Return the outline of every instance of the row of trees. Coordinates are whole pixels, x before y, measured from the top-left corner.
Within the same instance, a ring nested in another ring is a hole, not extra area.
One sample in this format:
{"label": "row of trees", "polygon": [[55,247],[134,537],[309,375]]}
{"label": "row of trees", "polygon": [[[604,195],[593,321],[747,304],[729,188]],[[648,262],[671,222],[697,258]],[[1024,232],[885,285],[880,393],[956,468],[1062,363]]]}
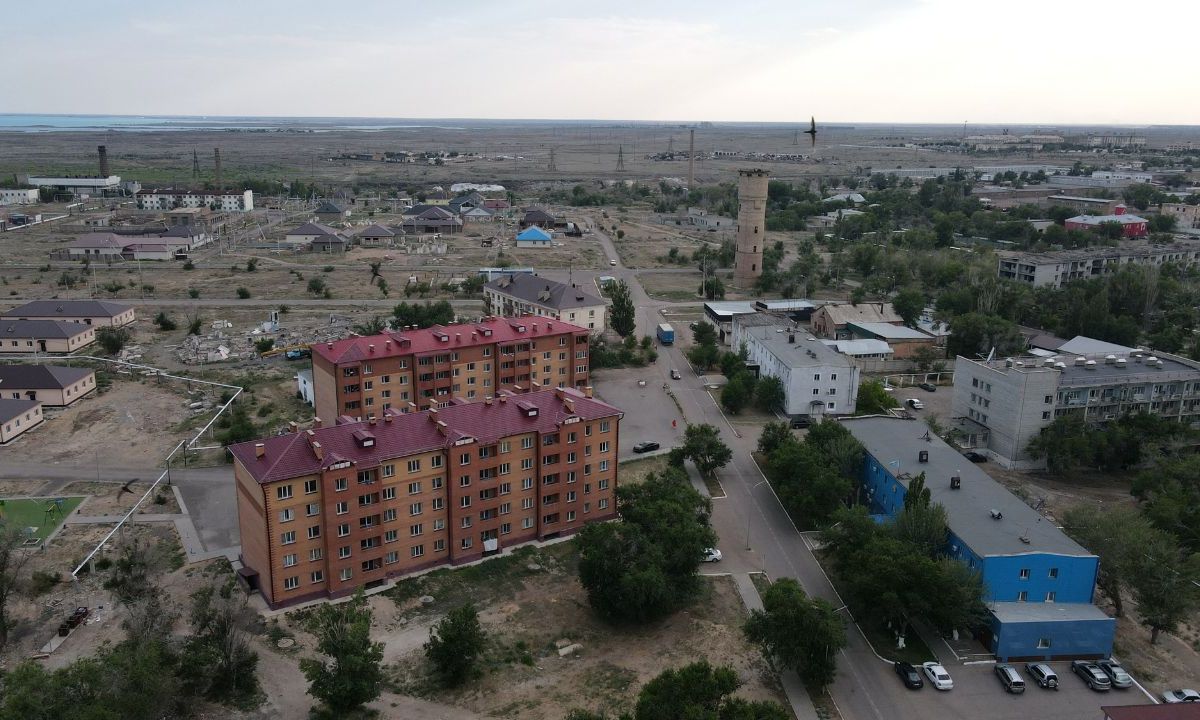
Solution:
{"label": "row of trees", "polygon": [[737,414],[751,404],[764,412],[772,413],[785,409],[786,393],[780,378],[766,376],[759,378],[746,367],[747,352],[744,346],[738,352],[724,351],[718,345],[716,329],[708,322],[699,322],[693,333],[694,343],[685,354],[691,364],[701,372],[718,365],[728,380],[721,393],[721,405],[728,413]]}
{"label": "row of trees", "polygon": [[765,426],[759,440],[758,449],[764,460],[764,473],[782,504],[797,525],[806,529],[824,527],[838,510],[852,502],[856,485],[855,480],[861,469],[864,450],[862,446],[842,424],[828,419],[810,427],[804,440],[798,440],[785,422],[771,423]]}
{"label": "row of trees", "polygon": [[1071,413],[1056,418],[1030,441],[1027,449],[1032,457],[1046,460],[1048,469],[1057,474],[1064,474],[1081,467],[1104,471],[1124,470],[1141,466],[1147,458],[1161,456],[1164,451],[1180,447],[1196,436],[1196,432],[1186,425],[1147,413],[1126,414],[1101,426],[1088,422],[1081,413]]}

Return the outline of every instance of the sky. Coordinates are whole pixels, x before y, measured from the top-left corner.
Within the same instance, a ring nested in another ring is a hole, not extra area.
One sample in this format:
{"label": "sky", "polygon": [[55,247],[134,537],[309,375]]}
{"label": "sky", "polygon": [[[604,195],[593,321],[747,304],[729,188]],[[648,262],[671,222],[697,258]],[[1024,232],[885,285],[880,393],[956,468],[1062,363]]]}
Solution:
{"label": "sky", "polygon": [[6,71],[0,74],[0,112],[147,115],[233,115],[420,118],[494,118],[794,122],[816,115],[823,122],[1095,124],[1200,124],[1200,86],[1194,61],[1200,3],[1190,0],[1004,0],[722,0],[607,0],[600,2],[529,0],[430,2],[356,0],[339,4],[309,0],[209,0],[192,4],[68,0],[60,3],[28,3],[4,40]]}

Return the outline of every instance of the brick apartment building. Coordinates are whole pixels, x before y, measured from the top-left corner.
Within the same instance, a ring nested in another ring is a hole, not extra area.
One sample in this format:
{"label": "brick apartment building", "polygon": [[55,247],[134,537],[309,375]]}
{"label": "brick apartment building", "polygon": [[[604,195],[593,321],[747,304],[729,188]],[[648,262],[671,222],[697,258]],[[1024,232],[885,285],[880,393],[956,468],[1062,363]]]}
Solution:
{"label": "brick apartment building", "polygon": [[517,544],[574,533],[587,523],[614,518],[620,411],[591,397],[591,391],[566,388],[517,395],[507,392],[481,402],[456,402],[447,407],[408,415],[391,408],[378,419],[340,424],[232,445],[244,578],[274,607],[346,595],[361,586],[374,587],[423,568],[468,562]]}
{"label": "brick apartment building", "polygon": [[553,387],[581,388],[589,383],[588,329],[548,318],[529,316],[516,318],[485,318],[483,322],[384,332],[379,335],[350,338],[312,346],[313,381],[316,415],[331,422],[342,415],[357,420],[380,417],[388,408],[408,412],[446,406],[454,397],[473,402],[503,391],[518,393]]}

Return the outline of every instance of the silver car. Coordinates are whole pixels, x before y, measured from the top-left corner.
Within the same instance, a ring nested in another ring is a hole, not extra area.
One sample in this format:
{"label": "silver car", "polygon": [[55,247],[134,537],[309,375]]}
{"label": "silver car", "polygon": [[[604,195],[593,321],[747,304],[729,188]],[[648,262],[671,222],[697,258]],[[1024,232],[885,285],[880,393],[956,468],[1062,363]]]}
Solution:
{"label": "silver car", "polygon": [[1057,690],[1059,686],[1058,676],[1048,664],[1031,662],[1025,665],[1026,672],[1032,677],[1039,686],[1045,689],[1052,689]]}
{"label": "silver car", "polygon": [[1130,688],[1133,684],[1133,679],[1116,660],[1109,659],[1100,660],[1096,663],[1101,669],[1111,679],[1113,688]]}

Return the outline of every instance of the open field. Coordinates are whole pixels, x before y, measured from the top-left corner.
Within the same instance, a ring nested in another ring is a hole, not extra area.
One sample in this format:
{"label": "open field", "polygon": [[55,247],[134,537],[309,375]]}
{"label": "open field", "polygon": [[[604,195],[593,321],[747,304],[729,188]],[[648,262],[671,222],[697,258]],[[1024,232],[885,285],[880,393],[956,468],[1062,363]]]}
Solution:
{"label": "open field", "polygon": [[79,505],[83,498],[78,496],[11,499],[0,499],[0,519],[10,525],[33,530],[32,537],[43,540],[59,527],[64,519]]}

